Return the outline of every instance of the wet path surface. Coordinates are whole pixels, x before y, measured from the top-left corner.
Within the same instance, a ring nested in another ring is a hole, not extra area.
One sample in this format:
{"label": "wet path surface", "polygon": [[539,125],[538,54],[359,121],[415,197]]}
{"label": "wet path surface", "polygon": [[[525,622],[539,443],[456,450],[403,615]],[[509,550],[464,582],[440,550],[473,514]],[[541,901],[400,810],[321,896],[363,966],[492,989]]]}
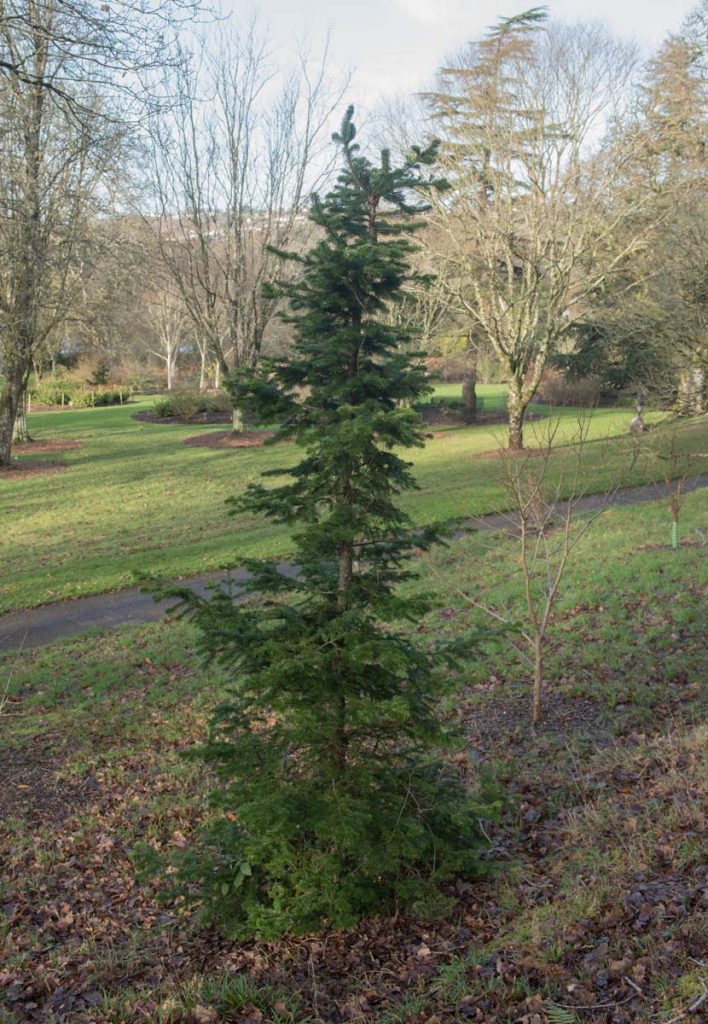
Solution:
{"label": "wet path surface", "polygon": [[[146,623],[161,620],[171,601],[156,602],[152,596],[135,587],[122,590],[53,603],[28,610],[7,614],[0,617],[0,652],[34,648],[92,630],[108,630],[125,625]],[[617,492],[609,502],[614,506],[668,498],[666,484],[646,484]],[[511,517],[501,514],[491,514],[471,520],[469,530],[511,528]],[[205,595],[207,584],[225,578],[224,571],[213,571],[191,578],[175,581],[175,585],[189,587]],[[600,494],[585,497],[576,501],[574,510],[579,514],[591,512],[606,505],[606,497]],[[708,487],[708,473],[685,482],[684,493]],[[278,570],[287,575],[294,575],[297,566],[289,562],[280,562]],[[229,575],[237,581],[246,577],[245,570],[236,570]],[[562,517],[565,506],[561,503],[558,512]]]}

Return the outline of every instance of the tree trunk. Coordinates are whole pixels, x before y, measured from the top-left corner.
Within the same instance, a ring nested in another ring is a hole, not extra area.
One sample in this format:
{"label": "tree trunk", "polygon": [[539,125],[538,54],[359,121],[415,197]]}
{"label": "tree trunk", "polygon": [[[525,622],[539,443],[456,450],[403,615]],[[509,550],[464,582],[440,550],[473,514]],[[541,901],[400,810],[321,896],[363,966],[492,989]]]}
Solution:
{"label": "tree trunk", "polygon": [[206,362],[207,356],[206,349],[200,349],[200,366],[199,389],[200,391],[204,391],[206,387]]}
{"label": "tree trunk", "polygon": [[467,423],[475,423],[477,419],[477,396],[476,392],[477,374],[477,360],[478,352],[470,331],[467,350],[465,356],[465,378],[462,385],[462,395],[464,411],[464,418]]}
{"label": "tree trunk", "polygon": [[477,373],[477,355],[476,350],[471,350],[467,352],[466,365],[466,376],[462,385],[462,395],[464,410],[464,418],[467,423],[475,423],[477,420],[477,397],[476,393]]}
{"label": "tree trunk", "polygon": [[678,395],[678,408],[679,414],[688,416],[701,415],[705,412],[706,375],[703,367],[693,367],[682,372],[679,382]]}
{"label": "tree trunk", "polygon": [[533,694],[533,705],[532,722],[534,726],[540,722],[541,716],[542,690],[542,667],[543,663],[542,652],[542,637],[538,636],[534,640],[534,671]]}
{"label": "tree trunk", "polygon": [[671,544],[673,550],[678,550],[679,544],[679,523],[681,507],[680,486],[680,482],[676,487],[671,496],[671,500],[670,504],[672,517]]}
{"label": "tree trunk", "polygon": [[232,429],[233,433],[242,433],[244,425],[243,420],[243,413],[241,409],[235,406],[234,405],[232,412]]}
{"label": "tree trunk", "polygon": [[167,390],[171,392],[173,385],[173,368],[172,355],[168,350],[166,361],[167,385]]}
{"label": "tree trunk", "polygon": [[31,439],[29,434],[27,425],[28,397],[25,393],[17,408],[17,412],[13,429],[13,443],[20,444],[28,443]]}
{"label": "tree trunk", "polygon": [[5,400],[3,403],[0,425],[0,466],[5,467],[9,467],[11,463],[12,444],[14,427],[14,416],[10,407],[9,401]]}
{"label": "tree trunk", "polygon": [[509,386],[509,392],[507,401],[508,421],[509,425],[508,446],[510,450],[521,450],[523,446],[523,426],[526,407],[523,401],[521,386],[513,379]]}
{"label": "tree trunk", "polygon": [[[43,269],[47,251],[42,230],[42,136],[43,114],[46,97],[44,89],[37,84],[32,87],[27,126],[24,138],[23,172],[25,176],[24,195],[19,222],[21,229],[17,255],[17,281],[11,321],[15,321],[11,331],[9,365],[5,366],[6,383],[0,396],[0,464],[8,467],[11,463],[12,447],[17,417],[25,407],[26,393],[37,342],[38,285]],[[44,73],[46,51],[42,56],[40,75]]]}
{"label": "tree trunk", "polygon": [[462,389],[462,394],[464,410],[464,416],[465,422],[471,424],[477,421],[476,375],[473,371],[463,382]]}
{"label": "tree trunk", "polygon": [[9,467],[12,463],[12,449],[16,421],[19,410],[23,404],[23,388],[20,382],[8,378],[0,396],[0,466]]}
{"label": "tree trunk", "polygon": [[214,385],[216,390],[219,390],[221,385],[221,364],[219,360],[216,360],[215,364],[214,375]]}

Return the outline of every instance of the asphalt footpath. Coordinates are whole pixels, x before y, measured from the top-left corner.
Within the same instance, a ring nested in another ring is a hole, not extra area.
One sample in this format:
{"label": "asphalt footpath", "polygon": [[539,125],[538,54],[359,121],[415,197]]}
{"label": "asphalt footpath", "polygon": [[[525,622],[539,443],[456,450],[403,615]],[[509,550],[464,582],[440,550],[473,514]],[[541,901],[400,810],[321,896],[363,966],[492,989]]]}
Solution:
{"label": "asphalt footpath", "polygon": [[[0,653],[32,649],[87,632],[111,630],[123,626],[147,623],[161,620],[174,601],[157,601],[138,586],[120,590],[57,602],[0,616]],[[574,503],[573,514],[578,516],[591,514],[606,505],[626,505],[669,498],[667,486],[661,482],[617,491],[610,499],[604,494],[584,496]],[[512,515],[493,514],[472,519],[456,532],[458,536],[477,530],[513,530]],[[203,595],[208,593],[208,585],[224,579],[227,573],[218,571],[172,582],[177,586],[190,588]],[[708,473],[687,480],[682,491],[688,493],[708,486]],[[298,569],[292,562],[280,562],[277,569],[285,575],[294,576]],[[245,570],[235,570],[228,574],[238,590],[238,582],[246,578]],[[557,517],[561,520],[567,508],[563,502],[557,508]]]}

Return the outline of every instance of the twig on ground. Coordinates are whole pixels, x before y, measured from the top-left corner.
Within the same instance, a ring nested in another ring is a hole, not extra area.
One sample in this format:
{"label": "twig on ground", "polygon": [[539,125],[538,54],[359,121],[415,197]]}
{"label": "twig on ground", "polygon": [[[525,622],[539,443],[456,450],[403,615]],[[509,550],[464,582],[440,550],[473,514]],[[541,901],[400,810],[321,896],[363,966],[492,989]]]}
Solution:
{"label": "twig on ground", "polygon": [[626,976],[622,976],[622,980],[632,988],[640,995],[645,998],[645,995],[643,991],[636,983]]}
{"label": "twig on ground", "polygon": [[319,1008],[319,992],[314,963],[314,957],[311,949],[308,955],[308,972],[310,979],[312,994],[312,1000],[315,1013],[315,1018],[318,1022],[322,1020]]}
{"label": "twig on ground", "polygon": [[487,832],[481,819],[478,819],[478,826],[484,838],[490,843],[490,847],[494,845],[493,841]]}
{"label": "twig on ground", "polygon": [[[565,1009],[580,1011],[589,1011],[597,1009],[608,1009],[617,1007],[623,1005],[636,998],[636,993],[632,992],[629,996],[621,1000],[592,1004],[578,1005],[559,1003],[558,1005]],[[671,1024],[671,1022],[666,1023]]]}
{"label": "twig on ground", "polygon": [[703,982],[701,981],[703,988],[702,994],[690,1005],[684,1010],[664,1023],[667,1024],[678,1024],[678,1022],[683,1020],[687,1017],[697,1012],[698,1010],[708,998],[708,990]]}

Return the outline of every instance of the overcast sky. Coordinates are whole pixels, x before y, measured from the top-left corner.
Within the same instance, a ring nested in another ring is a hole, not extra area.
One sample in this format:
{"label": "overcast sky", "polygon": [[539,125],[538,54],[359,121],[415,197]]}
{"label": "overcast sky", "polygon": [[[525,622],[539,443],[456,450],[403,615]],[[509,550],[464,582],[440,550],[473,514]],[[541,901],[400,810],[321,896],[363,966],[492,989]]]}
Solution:
{"label": "overcast sky", "polygon": [[[357,104],[373,105],[383,96],[409,91],[425,85],[444,56],[481,33],[500,17],[515,14],[534,6],[534,0],[519,3],[512,0],[334,0],[260,0],[255,7],[239,0],[222,0],[222,10],[241,14],[256,9],[261,26],[267,29],[276,46],[286,56],[295,39],[309,40],[317,50],[326,34],[330,32],[332,58],[341,71],[350,70],[355,74],[348,95]],[[687,13],[696,5],[697,0],[557,0],[549,5],[551,16],[566,20],[595,19],[604,21],[620,34],[637,41],[649,50],[655,48],[667,33],[678,29]]]}

